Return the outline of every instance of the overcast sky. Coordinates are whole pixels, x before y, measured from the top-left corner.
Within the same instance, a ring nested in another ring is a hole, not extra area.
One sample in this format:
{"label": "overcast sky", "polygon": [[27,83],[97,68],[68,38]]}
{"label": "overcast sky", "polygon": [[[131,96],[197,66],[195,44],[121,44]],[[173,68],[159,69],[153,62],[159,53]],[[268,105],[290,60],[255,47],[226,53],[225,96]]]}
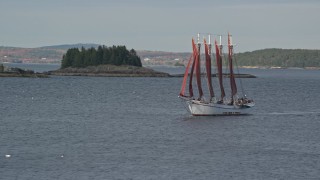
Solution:
{"label": "overcast sky", "polygon": [[128,0],[0,0],[0,46],[37,47],[51,45],[81,43],[94,43],[108,45],[125,45],[129,48],[133,48],[137,50],[151,50],[181,52],[191,52],[191,38],[196,36],[198,32],[202,33],[223,34],[231,33],[237,46],[236,52],[249,51],[266,48],[291,48],[320,49],[320,0],[267,0],[230,0]]}

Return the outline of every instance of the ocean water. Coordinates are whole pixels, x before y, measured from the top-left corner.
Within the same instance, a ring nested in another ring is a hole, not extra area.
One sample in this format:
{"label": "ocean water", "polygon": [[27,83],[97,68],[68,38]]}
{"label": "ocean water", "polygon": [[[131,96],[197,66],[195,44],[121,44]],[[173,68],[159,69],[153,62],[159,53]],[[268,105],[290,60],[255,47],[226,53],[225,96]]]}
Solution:
{"label": "ocean water", "polygon": [[[241,73],[250,73],[259,77],[254,79],[241,79],[247,94],[255,100],[256,105],[252,110],[252,114],[247,116],[232,116],[194,117],[189,114],[178,97],[182,78],[121,78],[99,77],[63,77],[53,76],[47,79],[0,78],[0,179],[66,179],[70,180],[97,179],[236,179],[320,179],[320,167],[320,71],[289,69],[271,70],[241,69]],[[182,68],[152,67],[158,70],[174,73],[184,72]]]}

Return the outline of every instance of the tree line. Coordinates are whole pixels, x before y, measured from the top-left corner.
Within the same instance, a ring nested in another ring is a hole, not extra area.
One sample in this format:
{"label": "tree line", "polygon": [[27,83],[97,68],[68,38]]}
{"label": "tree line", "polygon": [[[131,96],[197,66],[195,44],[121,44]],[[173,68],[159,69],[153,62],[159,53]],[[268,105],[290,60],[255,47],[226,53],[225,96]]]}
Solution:
{"label": "tree line", "polygon": [[102,46],[98,46],[99,47],[97,49],[93,48],[94,47],[86,49],[83,47],[81,49],[77,48],[72,48],[67,50],[66,54],[64,54],[61,63],[61,68],[74,67],[80,67],[95,66],[103,64],[120,65],[128,65],[137,66],[141,67],[142,65],[141,60],[139,56],[137,56],[135,49],[127,50],[125,46],[114,46],[110,47]]}
{"label": "tree line", "polygon": [[235,55],[237,62],[239,66],[266,66],[287,67],[302,67],[300,68],[309,67],[320,67],[320,50],[295,49],[277,49],[268,49],[258,50],[251,52],[238,53]]}

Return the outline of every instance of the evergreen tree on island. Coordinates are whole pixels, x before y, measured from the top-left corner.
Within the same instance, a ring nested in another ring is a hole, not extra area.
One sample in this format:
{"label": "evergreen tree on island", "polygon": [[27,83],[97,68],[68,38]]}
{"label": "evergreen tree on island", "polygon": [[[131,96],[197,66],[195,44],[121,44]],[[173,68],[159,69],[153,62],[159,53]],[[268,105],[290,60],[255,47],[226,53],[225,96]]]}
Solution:
{"label": "evergreen tree on island", "polygon": [[103,46],[99,46],[97,49],[93,48],[86,49],[82,47],[80,50],[77,48],[72,48],[67,50],[66,54],[63,55],[63,58],[61,64],[61,68],[74,67],[80,67],[95,66],[103,64],[120,65],[128,65],[142,67],[142,65],[141,60],[139,56],[137,56],[136,52],[133,48],[129,51],[128,51],[125,46],[115,46],[109,47]]}

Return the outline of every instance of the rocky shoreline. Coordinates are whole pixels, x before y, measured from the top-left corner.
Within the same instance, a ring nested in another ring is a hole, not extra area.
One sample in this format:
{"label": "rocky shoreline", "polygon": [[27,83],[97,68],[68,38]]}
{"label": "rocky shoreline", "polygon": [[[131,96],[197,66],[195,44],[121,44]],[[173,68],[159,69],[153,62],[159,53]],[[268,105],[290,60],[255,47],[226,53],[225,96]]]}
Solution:
{"label": "rocky shoreline", "polygon": [[37,78],[46,78],[50,77],[46,74],[42,73],[35,73],[34,71],[30,70],[26,70],[19,68],[14,68],[6,67],[1,64],[0,65],[0,77],[20,77]]}
{"label": "rocky shoreline", "polygon": [[91,66],[84,68],[72,68],[70,67],[53,71],[49,71],[47,75],[64,76],[85,76],[104,77],[170,77],[169,73],[159,72],[148,68],[142,67],[131,66],[125,65],[120,66],[110,65],[101,65],[97,66]]}
{"label": "rocky shoreline", "polygon": [[20,77],[35,78],[48,78],[49,76],[45,74],[39,73],[26,74],[16,73],[0,73],[0,77]]}

